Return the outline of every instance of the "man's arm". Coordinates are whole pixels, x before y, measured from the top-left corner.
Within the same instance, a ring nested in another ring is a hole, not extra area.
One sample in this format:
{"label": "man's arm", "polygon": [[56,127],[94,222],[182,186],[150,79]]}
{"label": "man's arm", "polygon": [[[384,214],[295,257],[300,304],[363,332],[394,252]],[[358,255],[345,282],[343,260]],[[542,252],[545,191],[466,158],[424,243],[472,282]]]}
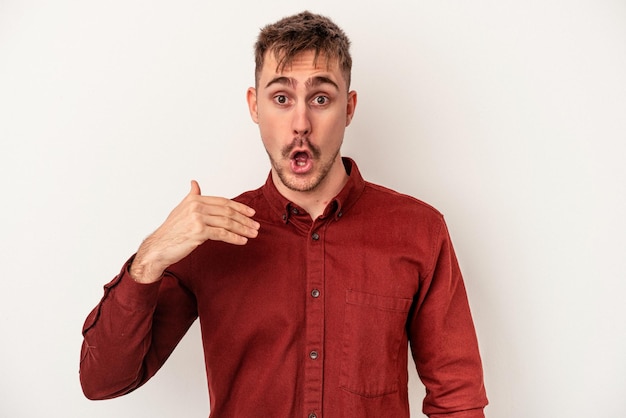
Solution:
{"label": "man's arm", "polygon": [[432,418],[484,418],[483,410],[487,403],[482,367],[477,340],[463,281],[446,226],[443,220],[432,264],[432,271],[420,280],[420,288],[415,308],[409,326],[412,353],[420,378],[425,385],[427,392],[423,408],[425,414]]}
{"label": "man's arm", "polygon": [[192,180],[191,191],[171,213],[163,224],[143,242],[135,256],[125,266],[117,277],[105,287],[105,293],[100,303],[89,315],[83,328],[84,339],[81,351],[80,378],[84,393],[89,399],[101,399],[119,396],[134,390],[150,378],[163,364],[197,316],[195,298],[191,292],[182,285],[179,279],[166,271],[168,267],[182,260],[206,240],[217,240],[240,245],[257,236],[259,224],[250,217],[254,215],[254,210],[245,205],[224,198],[201,196],[198,183]]}
{"label": "man's arm", "polygon": [[129,274],[127,263],[117,277],[105,287],[104,295],[100,303],[88,316],[83,327],[83,339],[80,364],[80,380],[85,396],[90,399],[104,399],[116,397],[132,391],[152,377],[164,363],[197,316],[195,300],[194,296],[180,284],[177,278],[166,273],[162,279],[151,284],[142,284],[135,282]]}

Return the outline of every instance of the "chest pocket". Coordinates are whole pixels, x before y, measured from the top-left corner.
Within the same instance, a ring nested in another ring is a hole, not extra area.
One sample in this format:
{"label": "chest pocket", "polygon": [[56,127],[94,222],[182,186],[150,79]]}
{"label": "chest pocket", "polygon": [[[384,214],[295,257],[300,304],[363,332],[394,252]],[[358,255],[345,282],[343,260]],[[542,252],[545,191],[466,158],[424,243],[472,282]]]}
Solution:
{"label": "chest pocket", "polygon": [[397,391],[399,378],[398,359],[402,344],[406,344],[406,328],[407,314],[412,303],[411,299],[398,298],[378,295],[351,290],[347,290],[346,299],[341,371],[340,376],[340,386],[347,391],[366,397],[377,397]]}

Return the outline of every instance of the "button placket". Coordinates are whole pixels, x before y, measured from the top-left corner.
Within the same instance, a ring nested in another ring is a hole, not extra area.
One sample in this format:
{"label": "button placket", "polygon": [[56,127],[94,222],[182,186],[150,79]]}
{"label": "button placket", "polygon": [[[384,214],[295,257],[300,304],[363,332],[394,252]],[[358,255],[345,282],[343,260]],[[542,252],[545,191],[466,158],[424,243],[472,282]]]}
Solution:
{"label": "button placket", "polygon": [[324,346],[324,303],[322,303],[320,289],[324,289],[325,273],[324,262],[325,257],[324,248],[324,235],[327,221],[317,219],[310,227],[307,246],[306,269],[307,273],[306,286],[311,297],[307,299],[306,306],[307,324],[305,329],[306,349],[304,356],[308,357],[304,368],[305,378],[305,393],[303,401],[305,411],[309,411],[312,417],[319,417],[322,406],[323,365],[322,356],[322,350]]}

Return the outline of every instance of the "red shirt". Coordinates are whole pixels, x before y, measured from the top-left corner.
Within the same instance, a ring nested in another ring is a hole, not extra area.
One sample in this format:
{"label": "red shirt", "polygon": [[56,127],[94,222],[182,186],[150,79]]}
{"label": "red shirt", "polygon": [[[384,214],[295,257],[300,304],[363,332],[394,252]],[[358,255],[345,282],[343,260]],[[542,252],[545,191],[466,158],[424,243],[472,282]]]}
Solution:
{"label": "red shirt", "polygon": [[265,186],[235,198],[257,210],[255,218],[261,225],[258,236],[243,247],[208,240],[182,261],[170,267],[159,282],[148,285],[134,283],[126,268],[105,287],[104,297],[84,323],[80,370],[81,383],[86,396],[92,399],[112,398],[136,389],[156,373],[196,318],[200,319],[210,397],[211,418],[246,418],[258,416],[284,418],[398,418],[409,417],[407,351],[410,344],[420,377],[427,388],[423,411],[431,417],[482,418],[486,399],[478,347],[464,285],[442,215],[433,208],[413,198],[364,181],[354,161],[343,160],[351,179],[315,222],[306,212],[281,196],[269,176]]}

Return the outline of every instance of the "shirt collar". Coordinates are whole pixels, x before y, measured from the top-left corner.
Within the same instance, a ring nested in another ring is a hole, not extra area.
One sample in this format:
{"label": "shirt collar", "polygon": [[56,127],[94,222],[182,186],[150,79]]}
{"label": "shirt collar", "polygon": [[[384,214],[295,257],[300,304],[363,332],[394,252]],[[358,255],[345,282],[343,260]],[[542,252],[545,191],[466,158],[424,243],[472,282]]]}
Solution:
{"label": "shirt collar", "polygon": [[[342,160],[347,173],[349,177],[343,188],[336,197],[329,202],[322,216],[324,218],[333,218],[338,221],[351,207],[359,198],[365,187],[365,182],[355,162],[351,158],[343,157]],[[278,218],[286,224],[293,215],[305,214],[304,210],[280,194],[273,182],[271,172],[262,188],[263,193]]]}

